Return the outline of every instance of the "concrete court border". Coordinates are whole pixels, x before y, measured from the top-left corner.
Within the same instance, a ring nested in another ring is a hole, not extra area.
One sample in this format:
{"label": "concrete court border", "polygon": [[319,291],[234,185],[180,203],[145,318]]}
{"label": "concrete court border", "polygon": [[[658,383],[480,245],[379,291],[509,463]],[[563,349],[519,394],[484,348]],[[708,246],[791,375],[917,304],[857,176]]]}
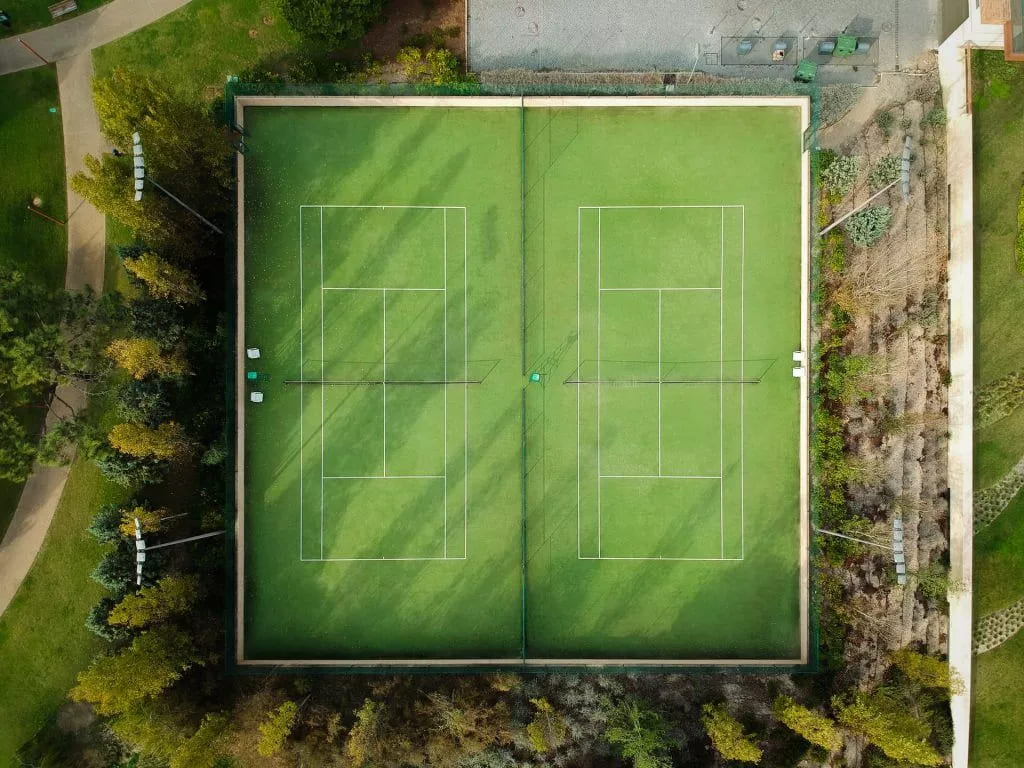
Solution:
{"label": "concrete court border", "polygon": [[[804,374],[800,377],[799,493],[800,499],[799,522],[800,570],[799,585],[800,657],[793,659],[562,659],[521,657],[505,658],[436,659],[398,658],[372,659],[249,659],[245,657],[244,622],[245,392],[245,361],[240,351],[245,348],[245,286],[244,153],[236,153],[236,310],[235,415],[236,420],[234,493],[235,497],[234,545],[235,573],[234,664],[243,667],[329,668],[371,671],[376,668],[435,670],[470,667],[565,668],[602,668],[617,667],[644,668],[742,667],[755,668],[807,665],[811,658],[809,633],[810,585],[810,511],[809,420],[811,363],[810,356],[810,150],[801,139],[800,187],[801,271],[801,346],[804,353]],[[811,104],[808,96],[322,96],[239,96],[234,99],[234,124],[243,131],[245,107],[491,107],[517,108],[586,107],[794,107],[800,110],[801,138],[811,125]]]}

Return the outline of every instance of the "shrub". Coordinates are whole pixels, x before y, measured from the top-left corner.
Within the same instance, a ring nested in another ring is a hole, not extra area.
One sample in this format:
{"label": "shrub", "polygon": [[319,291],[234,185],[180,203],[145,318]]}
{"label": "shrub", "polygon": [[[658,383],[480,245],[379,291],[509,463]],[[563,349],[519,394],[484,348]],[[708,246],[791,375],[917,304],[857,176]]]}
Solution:
{"label": "shrub", "polygon": [[864,736],[891,759],[926,766],[937,766],[945,764],[945,760],[926,740],[930,730],[927,725],[908,712],[904,706],[879,692],[869,694],[858,691],[850,700],[834,696],[833,705],[840,723]]}
{"label": "shrub", "polygon": [[291,701],[285,701],[280,707],[268,714],[267,719],[259,725],[260,737],[257,747],[258,753],[262,756],[267,757],[278,753],[283,747],[285,741],[290,734],[294,726],[298,709],[295,703]]}
{"label": "shrub", "polygon": [[160,423],[168,420],[172,414],[165,380],[156,379],[131,379],[118,390],[115,411],[120,418],[127,422],[138,423],[154,428]]}
{"label": "shrub", "polygon": [[865,209],[849,217],[843,225],[852,242],[858,245],[871,246],[878,242],[888,230],[892,221],[892,209],[888,206],[874,206]]}
{"label": "shrub", "polygon": [[742,726],[728,711],[725,705],[705,704],[702,708],[702,722],[715,750],[725,759],[745,762],[758,763],[763,755],[762,751],[749,736],[744,733]]}
{"label": "shrub", "polygon": [[526,731],[529,742],[535,751],[541,754],[555,750],[565,742],[568,733],[568,729],[562,714],[553,707],[545,697],[529,699],[536,709],[533,719],[527,726]]}
{"label": "shrub", "polygon": [[356,40],[364,35],[368,28],[381,17],[385,6],[385,0],[282,0],[281,7],[282,14],[290,26],[302,36],[312,40],[336,46]]}
{"label": "shrub", "polygon": [[880,159],[872,169],[869,175],[869,184],[874,189],[880,189],[894,182],[900,178],[902,167],[902,161],[900,157],[888,156]]}
{"label": "shrub", "polygon": [[122,540],[116,548],[105,554],[91,574],[92,579],[114,593],[120,595],[136,580],[136,561],[134,543],[130,545]]}
{"label": "shrub", "polygon": [[823,157],[823,164],[821,172],[821,179],[825,189],[841,197],[847,195],[853,188],[859,173],[860,164],[858,156],[836,155],[828,162]]}
{"label": "shrub", "polygon": [[895,117],[889,109],[878,114],[875,119],[876,123],[886,137],[890,137],[892,127],[895,121]]}
{"label": "shrub", "polygon": [[125,487],[142,486],[155,484],[163,480],[169,472],[169,464],[152,459],[140,458],[116,451],[109,451],[96,459],[96,464],[106,479]]}
{"label": "shrub", "polygon": [[400,49],[396,57],[396,62],[401,65],[406,77],[410,82],[436,86],[451,85],[459,82],[461,78],[459,64],[457,57],[447,49],[442,47],[431,48],[425,51],[419,47],[408,46]]}
{"label": "shrub", "polygon": [[891,654],[891,661],[908,679],[924,688],[932,688],[955,693],[963,692],[963,682],[952,675],[948,662],[936,657],[915,652],[908,649],[902,649]]}
{"label": "shrub", "polygon": [[937,127],[945,126],[947,122],[947,115],[945,110],[941,107],[934,107],[925,115],[925,123],[930,126]]}

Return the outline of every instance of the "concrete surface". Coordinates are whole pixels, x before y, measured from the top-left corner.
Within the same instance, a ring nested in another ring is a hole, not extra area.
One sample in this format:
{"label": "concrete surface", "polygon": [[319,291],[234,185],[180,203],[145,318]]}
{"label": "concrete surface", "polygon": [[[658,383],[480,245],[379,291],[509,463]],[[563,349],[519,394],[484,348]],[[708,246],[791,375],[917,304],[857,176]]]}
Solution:
{"label": "concrete surface", "polygon": [[[753,77],[792,76],[793,67],[760,66],[722,67],[723,38],[753,35],[769,38],[760,44],[768,46],[778,37],[826,37],[844,31],[878,39],[878,70],[887,71],[910,65],[922,51],[937,48],[941,18],[939,0],[861,0],[855,6],[836,0],[654,0],[639,4],[630,0],[591,0],[583,4],[573,0],[469,0],[469,63],[472,70],[511,68],[568,70],[572,71],[625,70],[690,71],[696,60],[699,71]],[[870,82],[872,67],[829,66],[818,70],[825,81]]]}
{"label": "concrete surface", "polygon": [[0,40],[0,75],[39,66],[43,63],[20,43],[19,39],[23,40],[51,63],[85,53],[128,34],[155,21],[170,12],[186,4],[189,0],[114,0],[104,6],[66,21],[20,35]]}

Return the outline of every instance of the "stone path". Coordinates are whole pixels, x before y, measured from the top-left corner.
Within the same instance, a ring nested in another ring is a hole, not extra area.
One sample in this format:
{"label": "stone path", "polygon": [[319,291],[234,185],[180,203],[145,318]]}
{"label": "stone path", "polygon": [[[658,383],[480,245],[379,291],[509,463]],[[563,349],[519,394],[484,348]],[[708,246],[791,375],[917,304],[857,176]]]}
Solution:
{"label": "stone path", "polygon": [[[74,291],[89,287],[98,292],[103,288],[105,253],[105,216],[71,190],[70,178],[82,168],[85,154],[100,155],[105,149],[91,95],[92,49],[132,32],[185,4],[189,0],[113,0],[109,4],[71,20],[20,36],[44,57],[56,64],[63,127],[68,219],[67,233],[68,255],[65,288]],[[36,466],[24,488],[13,518],[0,544],[0,615],[6,610],[28,572],[44,540],[67,480],[68,469]],[[0,75],[41,65],[40,61],[19,43],[17,37],[0,40]],[[77,410],[85,405],[85,392],[72,387],[61,386],[47,419],[48,426],[67,413],[61,399]]]}
{"label": "stone path", "polygon": [[992,650],[1013,637],[1024,625],[1024,597],[1016,602],[1005,608],[980,618],[974,630],[974,651],[976,655]]}

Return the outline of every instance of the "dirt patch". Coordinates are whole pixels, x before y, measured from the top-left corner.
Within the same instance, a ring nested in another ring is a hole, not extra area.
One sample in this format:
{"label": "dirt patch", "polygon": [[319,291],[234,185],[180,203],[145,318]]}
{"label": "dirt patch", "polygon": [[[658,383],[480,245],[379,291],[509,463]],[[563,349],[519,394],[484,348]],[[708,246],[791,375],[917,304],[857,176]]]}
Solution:
{"label": "dirt patch", "polygon": [[376,60],[392,61],[399,49],[406,45],[428,46],[443,41],[443,45],[462,60],[466,61],[466,0],[390,0],[384,21],[372,27],[362,41],[363,49],[371,53]]}

